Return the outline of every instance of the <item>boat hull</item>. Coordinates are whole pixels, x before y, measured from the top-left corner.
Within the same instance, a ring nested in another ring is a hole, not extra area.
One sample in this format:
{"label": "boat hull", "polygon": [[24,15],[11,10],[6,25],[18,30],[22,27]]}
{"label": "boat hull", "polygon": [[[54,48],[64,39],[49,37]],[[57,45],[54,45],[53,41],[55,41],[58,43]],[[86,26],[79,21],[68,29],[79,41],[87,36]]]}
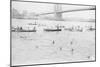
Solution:
{"label": "boat hull", "polygon": [[49,31],[47,32],[52,31],[61,31],[61,29],[44,29],[44,31]]}
{"label": "boat hull", "polygon": [[12,30],[12,32],[36,32],[36,30],[22,30],[16,31]]}

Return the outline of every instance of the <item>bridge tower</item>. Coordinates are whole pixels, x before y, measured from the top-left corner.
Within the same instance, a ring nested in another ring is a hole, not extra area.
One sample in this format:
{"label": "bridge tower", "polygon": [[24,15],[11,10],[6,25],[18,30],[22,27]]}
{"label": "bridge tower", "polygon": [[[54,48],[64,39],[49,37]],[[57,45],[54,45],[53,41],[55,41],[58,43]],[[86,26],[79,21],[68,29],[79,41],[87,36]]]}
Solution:
{"label": "bridge tower", "polygon": [[62,6],[59,4],[55,4],[54,6],[54,10],[55,14],[54,15],[56,20],[63,20],[62,15],[63,14],[59,12],[62,11]]}

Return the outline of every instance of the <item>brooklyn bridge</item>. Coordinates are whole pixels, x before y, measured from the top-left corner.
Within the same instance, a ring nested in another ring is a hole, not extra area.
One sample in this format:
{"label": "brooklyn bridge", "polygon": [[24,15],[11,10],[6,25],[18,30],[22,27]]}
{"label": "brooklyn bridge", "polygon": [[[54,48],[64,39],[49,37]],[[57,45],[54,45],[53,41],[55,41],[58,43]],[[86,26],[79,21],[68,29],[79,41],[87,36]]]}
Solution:
{"label": "brooklyn bridge", "polygon": [[75,9],[66,10],[62,10],[62,5],[60,4],[54,4],[54,11],[52,12],[41,13],[36,15],[36,16],[40,16],[45,15],[54,14],[54,15],[57,21],[58,20],[62,20],[63,19],[62,14],[65,13],[73,12],[84,11],[96,10],[97,9],[93,6],[87,7],[88,8]]}

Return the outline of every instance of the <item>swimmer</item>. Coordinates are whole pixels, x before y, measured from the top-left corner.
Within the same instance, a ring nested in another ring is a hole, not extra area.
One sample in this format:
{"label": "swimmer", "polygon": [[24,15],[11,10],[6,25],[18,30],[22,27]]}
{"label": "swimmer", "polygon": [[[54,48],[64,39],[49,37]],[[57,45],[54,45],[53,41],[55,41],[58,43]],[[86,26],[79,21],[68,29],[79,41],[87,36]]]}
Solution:
{"label": "swimmer", "polygon": [[62,51],[62,47],[59,47],[59,50]]}
{"label": "swimmer", "polygon": [[71,50],[71,54],[73,55],[74,51],[73,47]]}
{"label": "swimmer", "polygon": [[53,39],[52,43],[55,44],[55,41]]}
{"label": "swimmer", "polygon": [[73,42],[73,41],[71,41],[70,43],[72,46]]}

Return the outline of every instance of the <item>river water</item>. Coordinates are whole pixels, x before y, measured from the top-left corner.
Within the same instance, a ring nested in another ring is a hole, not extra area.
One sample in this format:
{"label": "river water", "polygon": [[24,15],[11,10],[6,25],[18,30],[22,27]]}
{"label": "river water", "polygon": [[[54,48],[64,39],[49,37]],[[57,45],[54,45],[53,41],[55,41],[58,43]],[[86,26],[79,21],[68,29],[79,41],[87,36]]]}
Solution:
{"label": "river water", "polygon": [[[74,32],[63,30],[59,32],[48,32],[44,31],[30,32],[12,32],[12,59],[13,63],[11,64],[16,65],[21,65],[36,64],[53,63],[65,62],[69,62],[86,61],[94,61],[95,59],[95,31],[88,31],[80,32],[74,31]],[[26,27],[28,23],[32,23],[34,22],[32,21],[29,22],[27,19],[28,22],[26,24],[26,21],[21,23],[22,20],[18,20],[17,21],[13,20],[12,26],[20,26],[18,25]],[[91,25],[95,26],[95,24],[93,23],[86,23],[88,22],[82,23],[84,22],[80,23],[79,22],[75,23],[71,22],[73,23],[69,23],[67,24],[66,22],[65,24],[72,26],[70,25],[79,25],[84,27],[84,29],[86,25]],[[50,26],[50,24],[49,24],[46,22],[43,23],[43,22],[38,21],[39,24],[46,24]],[[55,25],[59,23],[60,23],[61,26],[61,24],[59,21],[58,23],[54,21],[55,23],[53,25]],[[64,22],[61,23],[63,24],[65,23]],[[52,25],[52,23],[51,22],[51,27]],[[19,23],[18,21],[19,21],[21,22]]]}

